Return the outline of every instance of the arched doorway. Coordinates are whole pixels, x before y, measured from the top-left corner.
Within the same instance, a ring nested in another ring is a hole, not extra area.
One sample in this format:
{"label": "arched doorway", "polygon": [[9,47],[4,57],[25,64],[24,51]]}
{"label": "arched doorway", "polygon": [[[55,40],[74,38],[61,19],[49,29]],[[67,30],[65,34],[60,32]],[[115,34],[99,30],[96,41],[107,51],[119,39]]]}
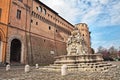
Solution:
{"label": "arched doorway", "polygon": [[5,40],[6,42],[4,31],[3,32],[2,28],[0,28],[0,62],[4,62],[5,60]]}
{"label": "arched doorway", "polygon": [[2,44],[1,35],[0,38],[0,62],[2,62]]}
{"label": "arched doorway", "polygon": [[19,63],[20,63],[21,59],[21,44],[20,40],[16,39],[13,39],[11,43],[10,52],[10,62],[13,63],[15,62],[16,64],[16,62]]}

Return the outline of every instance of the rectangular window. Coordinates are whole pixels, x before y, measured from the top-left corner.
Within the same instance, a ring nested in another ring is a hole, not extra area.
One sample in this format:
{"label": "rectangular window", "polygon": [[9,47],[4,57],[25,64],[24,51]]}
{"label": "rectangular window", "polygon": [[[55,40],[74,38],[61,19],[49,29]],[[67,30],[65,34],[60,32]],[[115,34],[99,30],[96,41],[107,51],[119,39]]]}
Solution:
{"label": "rectangular window", "polygon": [[38,22],[36,22],[36,25],[38,25]]}
{"label": "rectangular window", "polygon": [[33,20],[31,18],[31,23],[33,23]]}
{"label": "rectangular window", "polygon": [[21,19],[21,10],[17,10],[17,17],[16,15],[17,19]]}
{"label": "rectangular window", "polygon": [[49,30],[51,30],[51,26],[49,26]]}
{"label": "rectangular window", "polygon": [[2,10],[0,7],[0,19],[1,21]]}

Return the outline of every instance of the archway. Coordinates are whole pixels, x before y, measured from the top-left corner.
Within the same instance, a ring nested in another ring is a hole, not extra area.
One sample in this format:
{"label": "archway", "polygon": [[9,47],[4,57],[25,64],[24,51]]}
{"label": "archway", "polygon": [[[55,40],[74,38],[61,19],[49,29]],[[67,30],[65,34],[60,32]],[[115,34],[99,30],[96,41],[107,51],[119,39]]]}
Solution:
{"label": "archway", "polygon": [[0,35],[0,62],[2,62],[2,40]]}
{"label": "archway", "polygon": [[16,64],[16,62],[19,63],[20,63],[21,59],[21,44],[20,40],[16,39],[13,39],[11,43],[10,52],[10,62],[13,63],[15,62]]}

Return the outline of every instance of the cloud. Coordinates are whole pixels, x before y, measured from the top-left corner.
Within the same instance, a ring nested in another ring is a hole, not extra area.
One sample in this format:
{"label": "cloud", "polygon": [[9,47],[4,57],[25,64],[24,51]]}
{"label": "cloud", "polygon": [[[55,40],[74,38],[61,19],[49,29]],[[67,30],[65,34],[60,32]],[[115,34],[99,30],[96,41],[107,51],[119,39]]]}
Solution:
{"label": "cloud", "polygon": [[101,5],[102,3],[104,5],[108,3],[108,0],[99,0]]}
{"label": "cloud", "polygon": [[94,20],[95,22],[98,16],[101,12],[101,8],[99,7],[100,8],[96,7],[98,8],[91,9],[87,12],[85,12],[87,13],[83,15],[81,21],[82,22],[86,22],[84,23],[91,24],[92,23],[93,25]]}
{"label": "cloud", "polygon": [[[118,43],[120,44],[120,37],[119,37],[113,36],[119,34],[120,34],[120,32],[112,32],[115,34],[111,36],[110,35],[112,34],[110,32],[113,30],[111,29],[109,29],[110,27],[111,25],[113,29],[114,28],[115,26],[120,27],[120,1],[118,0],[41,0],[42,2],[46,4],[54,10],[61,16],[70,22],[70,23],[74,24],[81,23],[79,22],[83,23],[87,23],[89,27],[89,28],[92,32],[91,39],[92,37],[92,48],[93,46],[96,50],[98,46],[102,45],[106,47],[108,47],[114,44],[118,47],[119,46]],[[104,28],[107,27],[108,29],[105,30],[103,28],[100,32],[98,29],[102,27]],[[111,37],[114,37],[114,41],[113,38],[109,38]],[[110,37],[107,37],[109,36],[110,36]]]}
{"label": "cloud", "polygon": [[41,0],[42,2],[46,4],[57,12],[64,18],[73,24],[79,23],[81,22],[85,22],[89,25],[93,25],[98,24],[96,25],[101,26],[101,22],[102,24],[102,26],[113,25],[120,24],[119,22],[120,20],[120,6],[119,8],[120,4],[120,1],[118,0]]}
{"label": "cloud", "polygon": [[[56,0],[42,0],[42,2],[43,2],[53,9],[54,10],[59,13],[59,15],[66,19],[67,20],[72,23],[75,23],[76,19],[77,16],[79,12],[78,8],[74,8],[76,7],[75,4],[76,6],[76,1],[74,0],[70,0],[68,3],[68,0],[58,0],[60,1]],[[66,4],[67,4],[67,5],[66,6]]]}

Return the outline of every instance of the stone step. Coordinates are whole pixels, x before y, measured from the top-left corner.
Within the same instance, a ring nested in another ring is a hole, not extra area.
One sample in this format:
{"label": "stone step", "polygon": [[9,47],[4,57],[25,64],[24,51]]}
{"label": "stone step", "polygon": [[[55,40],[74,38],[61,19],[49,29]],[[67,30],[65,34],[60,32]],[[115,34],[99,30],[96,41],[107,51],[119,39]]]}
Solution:
{"label": "stone step", "polygon": [[[82,63],[81,64],[67,64],[68,69],[71,69],[71,68],[80,68],[80,69],[100,69],[98,71],[100,70],[101,71],[101,70],[107,70],[108,68],[111,68],[111,66],[107,66],[104,64],[104,66],[102,66],[100,64],[95,64],[93,65],[93,63],[90,63],[88,67],[88,64]],[[61,67],[63,64],[54,64],[50,66],[52,68],[61,68]],[[96,71],[97,71],[97,70]]]}
{"label": "stone step", "polygon": [[[77,64],[67,64],[67,66],[77,66]],[[62,66],[64,64],[52,64],[52,65],[57,66]],[[50,65],[50,66],[51,66],[51,65]]]}
{"label": "stone step", "polygon": [[[105,71],[109,69],[109,67],[104,67],[100,68],[102,67],[98,68],[86,68],[73,66],[68,66],[68,68],[66,69],[73,71],[71,70],[84,71],[93,71],[91,72],[97,71],[101,71],[99,72],[104,71]],[[61,70],[61,66],[51,66],[47,67],[51,70],[51,69],[56,70]]]}
{"label": "stone step", "polygon": [[73,60],[63,60],[59,61],[55,61],[54,63],[56,64],[60,63],[63,64],[67,63],[67,64],[71,63],[75,63],[77,61]]}
{"label": "stone step", "polygon": [[[49,66],[49,68],[56,69],[61,69],[61,66],[57,66],[51,65],[53,66]],[[76,66],[67,66],[67,69],[75,68],[79,68]]]}

